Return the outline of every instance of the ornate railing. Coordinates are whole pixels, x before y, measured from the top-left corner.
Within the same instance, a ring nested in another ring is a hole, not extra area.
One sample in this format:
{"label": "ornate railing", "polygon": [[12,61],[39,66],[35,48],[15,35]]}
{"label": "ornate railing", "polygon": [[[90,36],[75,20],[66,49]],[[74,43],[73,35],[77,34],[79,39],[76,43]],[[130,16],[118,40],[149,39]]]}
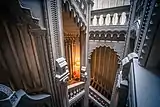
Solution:
{"label": "ornate railing", "polygon": [[91,25],[94,26],[98,26],[113,25],[127,25],[128,22],[129,12],[130,5],[125,5],[127,6],[122,6],[118,7],[110,8],[95,10],[92,10],[91,13]]}
{"label": "ornate railing", "polygon": [[89,97],[91,100],[92,101],[98,106],[103,107],[109,107],[110,103],[111,102],[107,99],[101,94],[91,86],[89,86]]}
{"label": "ornate railing", "polygon": [[125,39],[127,28],[129,16],[129,13],[130,5],[127,5],[125,6],[116,7],[112,8],[108,8],[96,10],[92,10],[91,12],[90,25],[90,34],[89,39],[92,40],[99,40],[120,41],[124,41]]}
{"label": "ornate railing", "polygon": [[85,82],[77,82],[79,83],[72,84],[68,86],[68,92],[69,104],[70,106],[76,102],[77,100],[81,99],[85,92],[84,88]]}

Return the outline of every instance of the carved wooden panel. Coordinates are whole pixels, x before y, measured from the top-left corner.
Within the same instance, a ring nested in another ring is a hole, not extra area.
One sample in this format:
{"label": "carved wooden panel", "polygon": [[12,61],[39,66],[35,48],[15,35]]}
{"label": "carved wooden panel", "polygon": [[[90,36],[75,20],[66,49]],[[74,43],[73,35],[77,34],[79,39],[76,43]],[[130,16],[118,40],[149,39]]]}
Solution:
{"label": "carved wooden panel", "polygon": [[91,56],[91,86],[92,86],[98,91],[109,99],[110,99],[112,90],[114,84],[114,80],[116,75],[116,73],[118,66],[118,57],[115,51],[112,49],[108,47],[98,47],[100,48],[96,48],[93,52]]}
{"label": "carved wooden panel", "polygon": [[23,24],[24,25],[18,25],[8,22],[10,23],[2,22],[4,23],[0,23],[1,42],[0,43],[0,53],[1,61],[0,59],[1,74],[0,79],[5,78],[3,79],[4,81],[2,82],[7,82],[11,84],[12,84],[13,88],[18,89],[22,88],[23,89],[27,90],[29,92],[37,92],[46,90],[46,80],[45,76],[47,76],[47,71],[45,57],[45,40],[45,35],[41,36],[32,35],[27,25]]}
{"label": "carved wooden panel", "polygon": [[[49,72],[48,61],[48,53],[46,39],[45,30],[41,30],[39,26],[38,25],[38,21],[37,19],[33,19],[30,13],[30,10],[25,9],[21,9],[21,8],[18,3],[14,2],[13,2],[12,6],[8,5],[5,6],[3,12],[6,14],[1,15],[4,17],[0,17],[0,83],[6,84],[11,86],[14,90],[23,89],[28,92],[31,93],[36,92],[36,93],[44,91],[46,92],[50,92],[50,87],[48,72]],[[15,8],[10,8],[13,6]],[[13,11],[8,11],[11,10]]]}

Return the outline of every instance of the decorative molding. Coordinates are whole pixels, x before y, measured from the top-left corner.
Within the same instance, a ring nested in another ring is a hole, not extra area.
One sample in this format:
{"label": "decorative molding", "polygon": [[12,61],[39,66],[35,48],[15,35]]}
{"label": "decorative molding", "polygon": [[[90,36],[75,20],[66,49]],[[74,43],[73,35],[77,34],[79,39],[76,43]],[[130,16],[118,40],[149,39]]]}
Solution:
{"label": "decorative molding", "polygon": [[90,25],[89,28],[90,26],[90,31],[123,31],[127,32],[128,27],[126,26],[128,25],[106,25],[98,26],[94,26]]}
{"label": "decorative molding", "polygon": [[139,56],[140,55],[142,50],[142,45],[143,47],[144,40],[146,37],[146,35],[149,29],[148,27],[149,25],[150,19],[152,16],[152,12],[154,8],[156,1],[157,0],[148,0],[150,1],[146,1],[144,7],[145,5],[144,11],[143,9],[142,21],[140,26],[140,30],[138,36],[136,45],[135,50],[136,54],[137,52]]}
{"label": "decorative molding", "polygon": [[141,46],[140,57],[139,59],[140,65],[145,66],[147,62],[149,55],[151,51],[152,45],[154,41],[155,36],[159,36],[154,32],[157,32],[159,30],[157,26],[158,26],[159,23],[158,22],[160,18],[160,14],[159,16],[160,12],[159,13],[160,6],[158,4],[158,0],[157,3],[155,2],[156,3],[151,5],[153,6],[151,10],[152,10],[152,13],[150,14],[150,18],[146,26],[148,26],[147,30],[144,35],[142,39],[143,41],[140,46]]}
{"label": "decorative molding", "polygon": [[[60,38],[59,40],[60,35],[59,28],[60,30],[59,22],[60,24],[58,17],[59,19],[58,12],[58,7],[57,9],[58,4],[57,0],[49,0],[48,3],[49,1],[48,5],[49,4],[48,6],[49,10],[50,10],[48,14],[51,22],[50,23],[51,37],[52,41],[51,44],[52,42],[52,47],[54,47],[53,50],[54,48],[56,52],[54,52],[55,58],[56,58],[60,57],[61,53],[60,48],[61,50],[60,45]],[[60,6],[59,8],[61,8]]]}
{"label": "decorative molding", "polygon": [[110,30],[106,31],[90,31],[89,39],[92,40],[103,40],[118,41],[124,41],[125,39],[126,31],[115,31],[117,30],[113,31],[108,31]]}

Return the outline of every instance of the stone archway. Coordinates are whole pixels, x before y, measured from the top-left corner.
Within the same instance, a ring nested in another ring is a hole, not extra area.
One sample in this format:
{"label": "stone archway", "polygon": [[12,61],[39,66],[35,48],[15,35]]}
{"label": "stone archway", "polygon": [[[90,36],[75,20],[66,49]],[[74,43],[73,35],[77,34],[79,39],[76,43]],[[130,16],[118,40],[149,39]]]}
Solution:
{"label": "stone archway", "polygon": [[69,80],[69,84],[71,84],[80,80],[80,67],[83,63],[84,60],[83,57],[85,41],[85,30],[86,28],[84,23],[75,10],[70,4],[70,3],[66,1],[63,5],[64,5],[63,8],[64,6],[62,13],[63,20],[63,24],[64,40],[65,56],[67,60],[70,73]]}
{"label": "stone archway", "polygon": [[115,78],[118,67],[118,57],[119,57],[115,51],[109,47],[103,46],[103,47],[101,46],[95,49],[94,50],[91,55],[91,83],[90,83],[92,87],[93,87],[103,95],[107,98],[109,99],[111,98],[112,90],[114,83]]}

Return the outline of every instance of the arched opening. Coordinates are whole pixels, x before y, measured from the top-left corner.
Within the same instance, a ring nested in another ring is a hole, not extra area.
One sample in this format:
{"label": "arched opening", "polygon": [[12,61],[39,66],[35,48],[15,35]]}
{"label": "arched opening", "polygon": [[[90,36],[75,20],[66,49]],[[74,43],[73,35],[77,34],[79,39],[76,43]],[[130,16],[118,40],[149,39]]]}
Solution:
{"label": "arched opening", "polygon": [[116,52],[112,49],[108,47],[104,46],[104,47],[99,46],[101,47],[97,48],[92,52],[91,57],[91,83],[90,83],[92,87],[93,87],[103,95],[107,98],[110,99],[111,97],[112,90],[114,83],[115,78],[117,69],[118,67],[118,56]]}
{"label": "arched opening", "polygon": [[[84,51],[82,51],[85,47],[85,27],[83,26],[81,21],[79,17],[72,8],[71,10],[65,11],[64,10],[62,14],[63,18],[63,22],[64,38],[64,44],[65,56],[67,61],[70,74],[69,79],[69,84],[75,83],[76,82],[80,80],[80,67],[83,63],[84,60],[82,60],[84,57]],[[82,55],[83,57],[83,58],[81,57]]]}

